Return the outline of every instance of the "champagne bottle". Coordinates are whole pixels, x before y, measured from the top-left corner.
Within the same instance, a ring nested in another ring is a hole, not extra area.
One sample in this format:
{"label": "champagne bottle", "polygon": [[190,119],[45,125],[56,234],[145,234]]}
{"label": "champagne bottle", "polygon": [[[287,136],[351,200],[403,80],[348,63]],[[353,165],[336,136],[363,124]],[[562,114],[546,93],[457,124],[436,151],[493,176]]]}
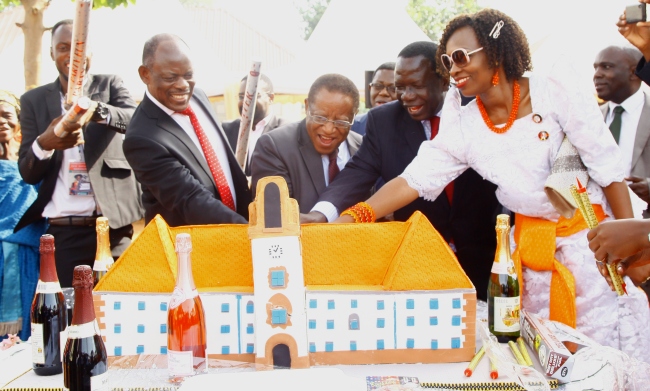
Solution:
{"label": "champagne bottle", "polygon": [[92,294],[93,284],[93,276],[92,269],[86,265],[75,266],[72,284],[75,290],[75,303],[72,322],[68,332],[68,338],[65,346],[63,362],[64,389],[72,391],[109,391],[108,381],[107,353],[96,320]]}
{"label": "champagne bottle", "polygon": [[181,233],[176,236],[177,270],[176,284],[168,308],[168,370],[170,379],[174,381],[180,380],[184,377],[207,371],[206,350],[206,327],[203,306],[193,279],[190,255],[192,249],[191,238],[189,234]]}
{"label": "champagne bottle", "polygon": [[62,372],[61,354],[65,337],[65,332],[67,325],[67,310],[56,270],[54,253],[55,247],[53,235],[43,235],[40,239],[40,275],[30,312],[31,324],[32,366],[35,374],[45,376],[58,374]]}
{"label": "champagne bottle", "polygon": [[104,217],[98,217],[96,221],[97,245],[96,256],[93,267],[93,275],[94,285],[96,285],[99,281],[107,272],[114,263],[110,247],[108,218]]}
{"label": "champagne bottle", "polygon": [[494,261],[488,286],[488,322],[489,329],[497,338],[501,342],[515,341],[520,335],[519,313],[520,309],[520,294],[518,278],[510,251],[510,231],[509,216],[505,214],[497,215],[496,231],[497,235],[497,244]]}

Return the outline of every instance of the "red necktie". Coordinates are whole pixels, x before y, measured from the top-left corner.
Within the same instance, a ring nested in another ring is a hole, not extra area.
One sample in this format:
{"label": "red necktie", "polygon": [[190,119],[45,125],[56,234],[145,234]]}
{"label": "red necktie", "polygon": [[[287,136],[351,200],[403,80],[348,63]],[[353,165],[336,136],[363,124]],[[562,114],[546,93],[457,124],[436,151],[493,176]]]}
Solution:
{"label": "red necktie", "polygon": [[[439,116],[434,116],[434,117],[430,119],[431,129],[431,139],[435,139],[433,138],[437,136],[439,130],[440,118]],[[452,181],[446,186],[445,191],[450,205],[452,204],[454,188],[454,182]]]}
{"label": "red necktie", "polygon": [[224,204],[234,211],[235,211],[235,206],[232,194],[228,183],[216,154],[209,141],[192,108],[188,104],[188,108],[178,113],[189,116],[192,125],[194,129],[203,151],[208,165],[214,179],[223,204]]}
{"label": "red necktie", "polygon": [[328,183],[331,184],[335,177],[339,172],[339,168],[337,164],[337,159],[338,151],[337,149],[332,152],[332,153],[327,156],[329,156],[328,177],[329,180]]}

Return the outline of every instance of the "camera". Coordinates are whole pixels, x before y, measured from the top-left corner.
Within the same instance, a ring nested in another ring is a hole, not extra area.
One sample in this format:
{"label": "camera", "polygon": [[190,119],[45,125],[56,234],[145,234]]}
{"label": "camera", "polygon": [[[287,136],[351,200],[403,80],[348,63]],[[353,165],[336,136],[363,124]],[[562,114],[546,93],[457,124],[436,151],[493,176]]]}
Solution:
{"label": "camera", "polygon": [[638,4],[632,5],[626,7],[626,12],[625,10],[626,18],[626,23],[630,23],[645,22],[647,18],[646,7],[646,3],[642,3]]}

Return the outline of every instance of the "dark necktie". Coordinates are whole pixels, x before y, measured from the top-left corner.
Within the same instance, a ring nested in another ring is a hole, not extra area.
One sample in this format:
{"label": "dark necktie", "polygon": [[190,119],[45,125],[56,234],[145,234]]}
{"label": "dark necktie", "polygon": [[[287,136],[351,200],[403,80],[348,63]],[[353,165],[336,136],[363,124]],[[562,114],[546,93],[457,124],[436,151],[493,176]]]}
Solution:
{"label": "dark necktie", "polygon": [[328,155],[329,159],[328,174],[328,184],[331,184],[335,177],[339,172],[340,171],[337,162],[338,149],[335,149],[333,152]]}
{"label": "dark necktie", "polygon": [[615,140],[618,144],[620,137],[622,122],[622,115],[624,108],[619,105],[613,109],[614,113],[614,117],[609,127],[610,130]]}
{"label": "dark necktie", "polygon": [[235,206],[231,190],[228,183],[220,163],[215,152],[198,120],[196,115],[192,108],[188,104],[188,108],[178,113],[189,116],[191,122],[205,156],[208,166],[215,181],[222,203],[234,211],[235,210]]}
{"label": "dark necktie", "polygon": [[[437,135],[439,130],[440,118],[438,115],[430,119],[431,129],[431,139],[434,139]],[[452,204],[454,189],[454,182],[452,181],[446,186],[445,191],[450,205]]]}

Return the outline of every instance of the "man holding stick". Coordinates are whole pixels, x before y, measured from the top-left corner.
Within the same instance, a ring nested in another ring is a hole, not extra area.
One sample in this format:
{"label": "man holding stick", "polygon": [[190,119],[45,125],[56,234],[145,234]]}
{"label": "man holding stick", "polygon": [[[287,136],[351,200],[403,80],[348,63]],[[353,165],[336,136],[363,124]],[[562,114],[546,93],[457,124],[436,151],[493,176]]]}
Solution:
{"label": "man holding stick", "polygon": [[150,221],[156,214],[160,214],[170,226],[227,223],[246,223],[251,198],[246,177],[238,164],[204,92],[196,87],[189,48],[179,37],[168,34],[159,34],[149,39],[145,44],[143,52],[143,63],[138,69],[141,79],[147,86],[146,93],[128,128],[124,144],[124,152],[142,186],[146,222]]}
{"label": "man holding stick", "polygon": [[[59,73],[58,80],[27,92],[21,98],[22,111],[21,122],[23,137],[19,153],[19,170],[25,182],[32,184],[40,183],[38,197],[17,225],[16,230],[42,218],[47,218],[49,222],[48,233],[55,237],[57,271],[62,287],[70,287],[74,267],[83,264],[93,266],[96,249],[95,219],[102,214],[109,219],[111,248],[114,257],[118,257],[130,243],[133,232],[132,223],[142,218],[142,210],[137,183],[122,151],[122,136],[135,108],[136,104],[118,76],[112,75],[87,75],[84,83],[83,94],[92,100],[90,108],[79,123],[65,121],[62,129],[68,134],[60,138],[53,132],[64,111],[65,94],[68,90],[69,67],[71,62],[72,20],[64,20],[56,23],[52,30],[51,56]],[[70,187],[78,174],[89,178],[92,191],[82,194],[70,194]]]}

